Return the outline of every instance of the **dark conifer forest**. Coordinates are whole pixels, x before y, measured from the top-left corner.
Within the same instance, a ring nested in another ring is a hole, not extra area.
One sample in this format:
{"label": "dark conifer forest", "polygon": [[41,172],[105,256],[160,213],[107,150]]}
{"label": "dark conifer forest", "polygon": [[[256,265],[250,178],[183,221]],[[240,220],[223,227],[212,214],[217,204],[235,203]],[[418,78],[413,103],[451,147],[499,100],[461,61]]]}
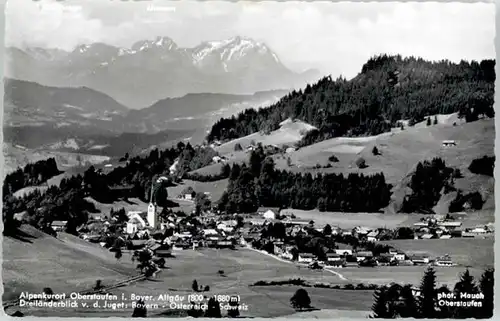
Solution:
{"label": "dark conifer forest", "polygon": [[252,213],[260,206],[275,207],[287,207],[308,210],[317,208],[321,211],[366,212],[377,212],[389,204],[392,186],[386,183],[384,175],[381,173],[368,176],[361,174],[352,173],[346,176],[342,174],[319,174],[314,177],[309,173],[304,174],[296,173],[275,169],[274,162],[271,157],[266,156],[261,146],[251,152],[249,165],[233,164],[229,177],[229,186],[219,202],[219,209],[234,213]]}
{"label": "dark conifer forest", "polygon": [[419,58],[382,55],[370,59],[362,68],[361,73],[351,80],[341,77],[335,80],[330,77],[326,77],[302,90],[293,91],[272,106],[258,110],[248,109],[236,116],[221,119],[215,123],[207,137],[208,141],[220,140],[225,141],[245,136],[260,131],[265,133],[278,129],[281,122],[288,118],[301,120],[318,128],[310,132],[298,143],[299,147],[338,136],[352,136],[373,135],[388,131],[397,124],[398,120],[409,119],[411,124],[424,120],[425,115],[436,114],[448,114],[457,112],[468,121],[476,120],[479,115],[493,116],[495,61],[489,60],[454,63],[448,61],[430,62]]}

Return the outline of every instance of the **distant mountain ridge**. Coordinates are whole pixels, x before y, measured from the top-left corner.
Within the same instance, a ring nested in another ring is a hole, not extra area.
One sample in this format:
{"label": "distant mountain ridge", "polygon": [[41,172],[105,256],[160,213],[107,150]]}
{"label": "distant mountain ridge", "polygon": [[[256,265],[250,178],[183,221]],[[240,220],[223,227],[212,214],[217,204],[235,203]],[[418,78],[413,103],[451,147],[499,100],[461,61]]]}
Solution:
{"label": "distant mountain ridge", "polygon": [[[148,147],[148,143],[156,145],[166,141],[191,138],[201,142],[204,138],[206,131],[216,119],[238,113],[244,109],[270,105],[286,94],[288,91],[274,91],[260,92],[250,95],[213,94],[209,93],[189,94],[183,97],[162,99],[147,108],[132,111],[109,96],[98,91],[85,87],[68,87],[64,88],[45,86],[33,82],[4,78],[4,138],[6,142],[30,148],[44,148],[48,146],[63,146],[58,150],[65,150],[64,146],[78,146],[77,148],[69,147],[73,151],[82,150],[104,154],[125,150],[133,145],[137,147]],[[135,138],[122,143],[120,139],[127,137],[130,135]],[[95,149],[94,145],[103,147]]]}
{"label": "distant mountain ridge", "polygon": [[78,87],[85,86],[106,93],[122,104],[135,109],[147,106],[167,97],[180,97],[190,93],[205,93],[250,94],[255,92],[277,89],[290,89],[304,86],[320,77],[319,71],[309,70],[302,73],[293,72],[284,66],[276,54],[266,44],[247,38],[238,36],[229,39],[218,41],[206,41],[193,48],[181,48],[171,39],[167,37],[138,41],[129,48],[121,48],[102,43],[84,44],[78,46],[71,52],[58,49],[28,48],[23,50],[13,47],[6,48],[6,75],[11,78],[36,82],[47,86],[64,87]]}

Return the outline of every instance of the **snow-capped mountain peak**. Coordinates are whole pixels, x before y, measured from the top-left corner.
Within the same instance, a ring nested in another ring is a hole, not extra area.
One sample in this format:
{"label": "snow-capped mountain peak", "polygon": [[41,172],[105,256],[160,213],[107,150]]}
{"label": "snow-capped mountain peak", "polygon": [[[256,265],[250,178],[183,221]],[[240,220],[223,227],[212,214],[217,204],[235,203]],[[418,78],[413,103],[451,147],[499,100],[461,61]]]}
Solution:
{"label": "snow-capped mountain peak", "polygon": [[167,37],[157,37],[156,39],[152,40],[145,40],[136,42],[132,47],[132,51],[142,51],[147,50],[153,48],[160,48],[169,50],[176,49],[177,49],[177,45],[176,44],[171,38]]}
{"label": "snow-capped mountain peak", "polygon": [[246,37],[238,36],[223,40],[205,42],[193,49],[193,59],[196,63],[200,63],[207,58],[217,56],[222,61],[226,62],[239,60],[252,52],[261,55],[271,54],[274,58],[275,62],[279,62],[276,56],[265,44]]}

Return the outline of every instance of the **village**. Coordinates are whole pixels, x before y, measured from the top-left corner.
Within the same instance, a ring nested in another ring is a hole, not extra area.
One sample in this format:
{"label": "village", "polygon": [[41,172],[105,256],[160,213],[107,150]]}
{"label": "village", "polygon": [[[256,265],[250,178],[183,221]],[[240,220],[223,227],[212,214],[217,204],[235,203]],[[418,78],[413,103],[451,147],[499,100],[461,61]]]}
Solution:
{"label": "village", "polygon": [[[402,227],[395,230],[384,228],[375,229],[359,226],[352,228],[343,228],[339,226],[316,226],[314,221],[297,218],[292,211],[260,207],[255,213],[239,214],[220,213],[215,208],[203,211],[197,216],[194,212],[189,215],[181,212],[172,212],[167,216],[160,217],[158,207],[151,202],[146,211],[130,211],[126,213],[112,212],[108,215],[95,215],[88,223],[78,228],[79,236],[86,241],[97,243],[113,252],[120,251],[135,251],[149,248],[154,258],[175,257],[175,251],[188,250],[200,250],[204,248],[230,249],[247,248],[314,269],[351,267],[400,266],[419,265],[456,266],[448,252],[438,257],[432,257],[424,253],[405,253],[400,250],[378,242],[396,239],[423,239],[478,238],[493,235],[493,224],[463,229],[461,219],[455,219],[464,213],[454,213],[456,218],[451,215],[428,215],[412,226]],[[178,199],[192,201],[196,194],[192,189],[187,189],[182,195],[178,195]],[[52,226],[53,231],[63,231],[67,222],[63,221],[53,221]],[[302,245],[300,239],[315,240],[314,245]]]}

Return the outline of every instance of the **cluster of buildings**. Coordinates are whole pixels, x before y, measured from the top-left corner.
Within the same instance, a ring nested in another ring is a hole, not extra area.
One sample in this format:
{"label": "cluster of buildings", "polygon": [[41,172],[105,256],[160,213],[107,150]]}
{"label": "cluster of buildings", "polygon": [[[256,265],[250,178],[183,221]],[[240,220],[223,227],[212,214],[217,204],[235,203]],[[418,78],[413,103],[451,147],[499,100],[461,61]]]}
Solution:
{"label": "cluster of buildings", "polygon": [[[414,223],[415,235],[414,239],[448,239],[458,237],[477,237],[491,235],[494,233],[494,226],[492,223],[485,225],[477,226],[473,228],[462,228],[462,222],[442,215],[435,215],[435,216],[422,219],[420,222]],[[456,215],[460,217],[460,214]]]}
{"label": "cluster of buildings", "polygon": [[[330,234],[325,236],[323,228],[315,228],[314,222],[297,218],[286,211],[275,208],[259,208],[257,212],[252,214],[225,215],[206,212],[199,216],[188,216],[172,213],[160,219],[156,206],[151,201],[146,212],[132,211],[127,213],[126,222],[117,223],[115,218],[98,218],[90,222],[81,233],[82,238],[96,243],[107,244],[106,238],[113,234],[121,236],[124,246],[130,249],[150,248],[156,256],[170,255],[173,250],[184,250],[205,247],[234,249],[239,246],[251,246],[256,242],[273,246],[272,254],[284,259],[296,261],[302,264],[317,264],[334,267],[432,264],[439,266],[450,266],[455,265],[449,256],[433,258],[425,254],[409,254],[392,248],[385,253],[374,253],[367,249],[374,249],[369,244],[388,239],[393,231],[384,228],[372,229],[359,226],[354,228],[344,229],[332,225]],[[462,226],[461,222],[435,216],[414,224],[413,231],[416,238],[449,238]],[[292,240],[299,234],[334,238],[338,240],[355,238],[363,245],[355,248],[347,244],[335,242],[335,248],[324,248],[324,255],[318,257],[313,253],[300,252]],[[270,223],[282,223],[284,238],[265,236],[263,231]],[[460,237],[491,233],[490,227],[489,226],[461,231]],[[67,222],[53,221],[53,229],[63,229]],[[110,226],[115,226],[114,232],[110,231]]]}

